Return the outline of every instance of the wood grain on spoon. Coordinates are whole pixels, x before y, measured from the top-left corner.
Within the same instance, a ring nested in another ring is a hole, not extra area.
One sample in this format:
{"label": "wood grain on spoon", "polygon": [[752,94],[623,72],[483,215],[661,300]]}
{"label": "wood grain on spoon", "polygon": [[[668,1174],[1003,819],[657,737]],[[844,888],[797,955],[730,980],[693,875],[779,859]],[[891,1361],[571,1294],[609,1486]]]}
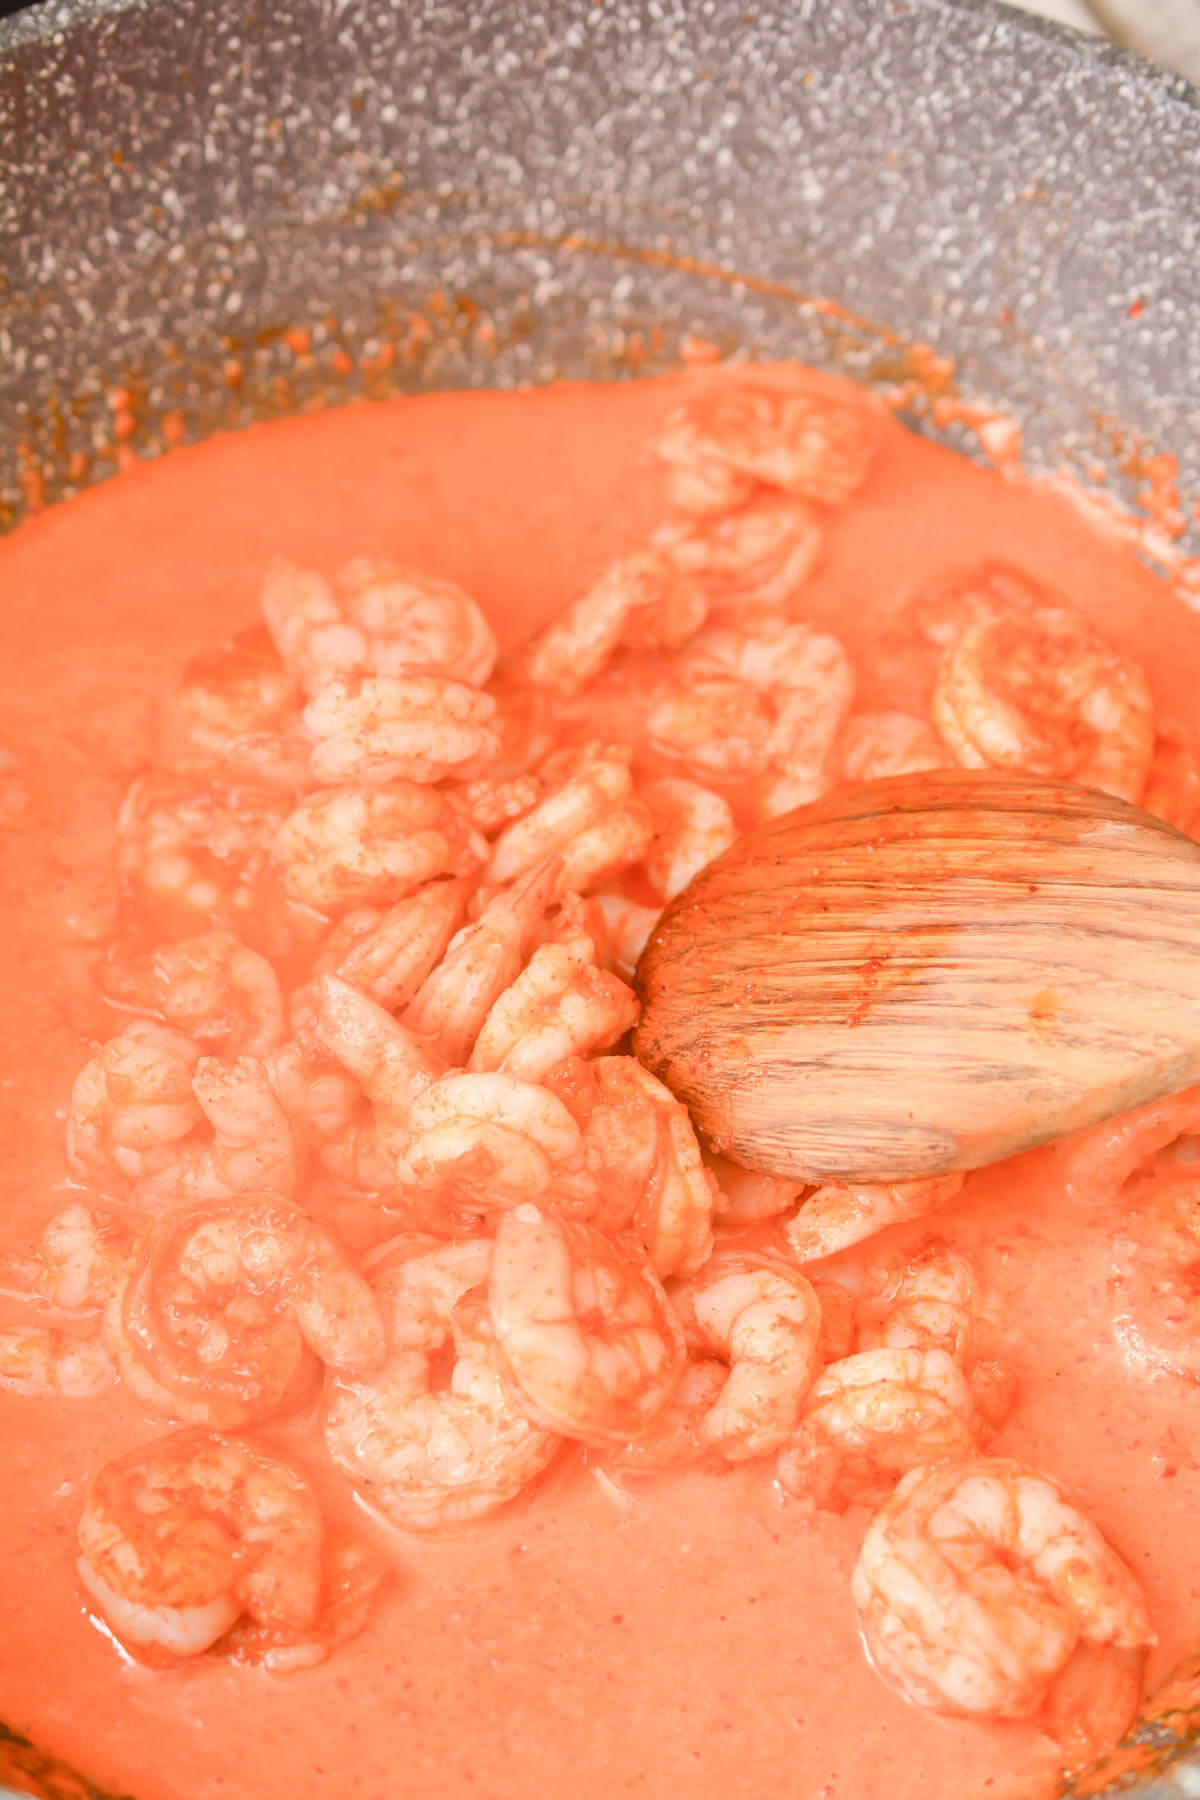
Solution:
{"label": "wood grain on spoon", "polygon": [[810,1180],[915,1178],[984,1164],[1200,1081],[1200,845],[1140,809],[1102,793],[1020,774],[937,771],[844,789],[753,832],[708,866],[666,910],[636,972],[644,1012],[634,1041],[637,1055],[685,1102],[711,1148],[741,1165]]}

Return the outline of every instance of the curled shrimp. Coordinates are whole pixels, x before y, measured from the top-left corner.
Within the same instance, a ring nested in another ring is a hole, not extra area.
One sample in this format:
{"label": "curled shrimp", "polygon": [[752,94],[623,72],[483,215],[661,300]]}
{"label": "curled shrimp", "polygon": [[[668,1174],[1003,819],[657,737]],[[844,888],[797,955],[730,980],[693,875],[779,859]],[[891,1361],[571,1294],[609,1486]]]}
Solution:
{"label": "curled shrimp", "polygon": [[598,744],[554,755],[541,770],[549,792],[531,811],[505,828],[495,842],[483,876],[487,883],[508,884],[553,857],[560,859],[555,899],[569,892],[587,892],[638,861],[652,839],[651,817],[633,792],[633,779],[625,754]]}
{"label": "curled shrimp", "polygon": [[1095,1205],[1143,1194],[1164,1178],[1169,1181],[1196,1171],[1200,1134],[1200,1085],[1149,1103],[1057,1141],[1053,1155],[1064,1164],[1063,1186],[1069,1195]]}
{"label": "curled shrimp", "polygon": [[673,1469],[717,1455],[705,1435],[705,1424],[729,1380],[729,1365],[714,1358],[701,1357],[688,1363],[670,1400],[649,1426],[627,1442],[610,1450],[607,1459],[616,1469],[638,1473]]}
{"label": "curled shrimp", "polygon": [[330,935],[314,965],[314,975],[333,974],[392,1013],[411,1002],[442,959],[461,920],[472,884],[462,879],[433,881],[382,913],[367,908],[347,915]]}
{"label": "curled shrimp", "polygon": [[654,549],[633,554],[612,565],[589,592],[573,604],[536,639],[525,657],[528,679],[570,695],[601,672],[620,646],[636,649],[675,649],[704,624],[707,608],[702,588],[671,558]]}
{"label": "curled shrimp", "polygon": [[888,1184],[829,1183],[818,1187],[802,1201],[798,1210],[782,1231],[791,1258],[804,1264],[852,1247],[890,1225],[921,1217],[961,1192],[965,1177],[960,1171],[941,1176]]}
{"label": "curled shrimp", "polygon": [[328,1605],[329,1547],[320,1505],[306,1480],[286,1463],[244,1438],[186,1429],[140,1447],[104,1466],[92,1483],[78,1527],[79,1575],[94,1609],[127,1650],[150,1665],[162,1668],[212,1648],[245,1616],[278,1643],[303,1643],[314,1661]]}
{"label": "curled shrimp", "polygon": [[[389,1352],[382,1370],[367,1382],[332,1376],[326,1384],[324,1434],[332,1457],[363,1495],[399,1524],[424,1530],[478,1517],[511,1500],[548,1465],[560,1446],[560,1437],[530,1421],[515,1405],[501,1379],[483,1293],[493,1252],[488,1239],[436,1245],[418,1237],[386,1247],[371,1279],[388,1325]],[[444,1364],[448,1354],[453,1358],[448,1380]]]}
{"label": "curled shrimp", "polygon": [[845,503],[864,482],[882,439],[885,415],[880,404],[864,394],[849,400],[809,377],[795,375],[786,383],[770,384],[749,379],[714,384],[669,415],[657,448],[670,470],[673,502],[685,511],[699,513],[728,510],[747,501],[761,485],[830,507]]}
{"label": "curled shrimp", "polygon": [[836,747],[842,774],[847,781],[865,782],[945,767],[949,759],[948,749],[928,720],[900,712],[853,712],[845,721]]}
{"label": "curled shrimp", "polygon": [[[1144,1597],[1134,1577],[1093,1523],[1054,1480],[1008,1460],[978,1458],[911,1470],[880,1508],[868,1529],[851,1582],[861,1631],[875,1668],[910,1701],[938,1711],[976,1718],[1012,1719],[1033,1716],[1045,1707],[1079,1644],[1129,1654],[1155,1641]],[[1115,1741],[1129,1721],[1112,1721],[1110,1741]]]}
{"label": "curled shrimp", "polygon": [[36,1397],[90,1398],[115,1384],[116,1372],[107,1351],[97,1337],[69,1332],[57,1327],[33,1325],[0,1329],[0,1390]]}
{"label": "curled shrimp", "polygon": [[723,797],[696,783],[679,779],[663,778],[644,785],[639,796],[649,810],[654,826],[654,838],[643,859],[642,868],[655,893],[665,902],[683,891],[697,873],[734,841],[736,833],[732,809]]}
{"label": "curled shrimp", "polygon": [[150,1411],[182,1422],[228,1429],[296,1411],[312,1395],[320,1362],[353,1373],[370,1373],[384,1358],[384,1332],[375,1298],[340,1244],[296,1205],[267,1197],[243,1196],[233,1203],[207,1203],[175,1208],[154,1220],[140,1235],[106,1305],[104,1324],[106,1344],[126,1385]]}
{"label": "curled shrimp", "polygon": [[817,1371],[821,1312],[819,1300],[810,1283],[796,1271],[766,1257],[723,1252],[715,1254],[697,1276],[673,1293],[672,1300],[690,1338],[702,1349],[728,1359],[728,1377],[700,1426],[701,1439],[731,1461],[741,1461],[777,1451],[795,1427],[801,1406]]}
{"label": "curled shrimp", "polygon": [[844,1357],[828,1366],[811,1386],[796,1433],[782,1450],[776,1467],[780,1484],[790,1493],[840,1511],[849,1501],[891,1486],[898,1475],[922,1465],[974,1456],[983,1448],[987,1433],[959,1363],[943,1349],[877,1347]]}
{"label": "curled shrimp", "polygon": [[34,1246],[26,1253],[0,1259],[0,1291],[18,1296],[40,1298],[59,1310],[74,1312],[103,1306],[128,1251],[131,1236],[106,1209],[97,1209],[77,1200],[51,1217]]}
{"label": "curled shrimp", "polygon": [[473,1204],[488,1212],[544,1196],[559,1169],[581,1160],[582,1134],[564,1103],[545,1087],[500,1073],[450,1073],[436,1081],[416,1098],[407,1117],[410,1141],[403,1160],[418,1182],[450,1193],[456,1201]]}
{"label": "curled shrimp", "polygon": [[263,615],[282,660],[308,688],[315,689],[334,679],[359,674],[390,676],[425,673],[481,687],[490,676],[496,657],[496,641],[478,605],[451,582],[404,571],[395,564],[363,558],[345,565],[332,586],[315,572],[281,560],[269,572],[261,598]]}
{"label": "curled shrimp", "polygon": [[1063,777],[1136,802],[1145,784],[1154,746],[1153,700],[1144,676],[1136,666],[1096,636],[1087,622],[1067,607],[1045,601],[1017,615],[996,616],[968,625],[942,656],[932,702],[934,724],[963,767],[1021,769],[1040,775]]}
{"label": "curled shrimp", "polygon": [[585,1056],[614,1045],[636,1022],[640,1008],[634,994],[618,976],[596,966],[594,943],[583,937],[575,941],[541,944],[522,971],[493,1004],[477,1036],[468,1064],[471,1072],[497,1070],[535,1082],[568,1057]]}
{"label": "curled shrimp", "polygon": [[75,1080],[70,1098],[67,1126],[67,1157],[73,1173],[109,1192],[125,1193],[138,1182],[171,1165],[179,1146],[201,1122],[203,1116],[193,1088],[193,1074],[199,1054],[192,1040],[154,1021],[131,1020],[119,1035],[102,1044]]}
{"label": "curled shrimp", "polygon": [[558,864],[551,862],[539,866],[490,897],[476,920],[461,929],[452,939],[441,962],[429,974],[403,1014],[404,1027],[425,1040],[451,1065],[463,1065],[492,1006],[517,976],[535,942],[558,881]]}
{"label": "curled shrimp", "polygon": [[768,490],[734,511],[675,521],[658,529],[652,542],[697,582],[712,612],[728,612],[744,619],[751,610],[786,608],[805,584],[821,552],[823,531],[813,511],[801,501]]}
{"label": "curled shrimp", "polygon": [[277,1099],[266,1064],[259,1058],[241,1057],[228,1064],[213,1056],[199,1059],[192,1078],[192,1093],[210,1132],[206,1139],[184,1139],[165,1151],[156,1168],[141,1175],[132,1188],[131,1197],[139,1206],[152,1207],[192,1198],[218,1199],[261,1190],[288,1198],[294,1189],[297,1171],[296,1144],[288,1118]]}
{"label": "curled shrimp", "polygon": [[154,907],[167,906],[191,920],[276,930],[271,842],[288,814],[290,801],[287,794],[250,784],[218,785],[171,773],[153,773],[136,778],[123,799],[117,819],[117,869],[126,890]]}
{"label": "curled shrimp", "polygon": [[316,741],[311,758],[312,774],[324,784],[361,782],[375,787],[398,779],[422,783],[483,773],[499,751],[500,741],[492,726],[496,706],[488,696],[465,684],[430,675],[335,680],[319,688],[303,711],[304,727]]}
{"label": "curled shrimp", "polygon": [[272,962],[227,931],[217,931],[160,946],[141,956],[112,951],[98,973],[102,989],[111,1003],[131,1011],[153,1014],[211,1051],[261,1056],[278,1047],[284,1036],[284,1005]]}
{"label": "curled shrimp", "polygon": [[318,909],[393,903],[440,875],[466,875],[482,861],[485,851],[444,796],[428,785],[398,780],[376,790],[351,787],[322,790],[306,798],[285,818],[275,836],[273,849],[283,868],[284,887],[293,898]]}
{"label": "curled shrimp", "polygon": [[488,1293],[501,1375],[522,1411],[543,1428],[590,1444],[622,1443],[636,1436],[667,1406],[683,1371],[687,1358],[682,1329],[650,1264],[633,1245],[620,1245],[586,1224],[550,1217],[529,1203],[503,1214],[497,1226]]}
{"label": "curled shrimp", "polygon": [[271,652],[270,646],[250,634],[234,643],[194,659],[185,670],[175,700],[181,732],[180,755],[190,766],[211,766],[217,775],[290,791],[309,785],[308,748],[301,726],[298,683]]}
{"label": "curled shrimp", "polygon": [[320,1046],[355,1078],[372,1107],[374,1127],[386,1156],[393,1162],[406,1151],[410,1138],[409,1117],[412,1105],[420,1093],[445,1072],[443,1061],[385,1010],[339,978],[325,974],[312,985],[316,1006],[311,1032]]}
{"label": "curled shrimp", "polygon": [[804,1183],[745,1169],[730,1163],[710,1152],[705,1152],[705,1161],[718,1185],[717,1217],[723,1226],[742,1226],[778,1216],[794,1207],[804,1192]]}

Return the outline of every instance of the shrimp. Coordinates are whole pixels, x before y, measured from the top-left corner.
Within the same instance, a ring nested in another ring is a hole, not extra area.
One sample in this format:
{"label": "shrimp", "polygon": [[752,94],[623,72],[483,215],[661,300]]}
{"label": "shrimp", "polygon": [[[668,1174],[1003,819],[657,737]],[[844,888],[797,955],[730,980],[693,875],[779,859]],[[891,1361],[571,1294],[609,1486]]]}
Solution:
{"label": "shrimp", "polygon": [[185,670],[175,701],[182,728],[181,752],[188,762],[211,767],[221,775],[294,792],[309,784],[308,748],[301,725],[298,683],[271,653],[269,645],[248,634],[236,642],[196,658]]}
{"label": "shrimp", "polygon": [[541,1197],[550,1188],[558,1170],[582,1159],[582,1133],[563,1102],[546,1088],[500,1073],[474,1074],[454,1073],[441,1077],[416,1098],[408,1115],[411,1138],[403,1161],[418,1182],[449,1192],[456,1200],[491,1211]]}
{"label": "shrimp", "polygon": [[960,1171],[937,1177],[889,1184],[830,1183],[817,1187],[801,1204],[795,1215],[782,1231],[791,1258],[803,1264],[845,1250],[893,1224],[920,1217],[960,1193],[966,1178]]}
{"label": "shrimp", "polygon": [[608,1453],[607,1459],[616,1469],[639,1473],[678,1468],[716,1454],[704,1434],[704,1424],[718,1402],[729,1378],[729,1366],[713,1357],[689,1361],[670,1401],[645,1430]]}
{"label": "shrimp", "polygon": [[467,875],[485,859],[486,848],[445,798],[431,786],[398,780],[378,789],[332,788],[308,796],[284,819],[274,838],[274,853],[283,867],[283,884],[292,898],[318,909],[394,903],[440,875]]}
{"label": "shrimp", "polygon": [[553,857],[561,858],[554,898],[560,899],[568,892],[587,892],[638,861],[650,843],[653,827],[649,813],[633,792],[633,779],[624,753],[611,753],[607,746],[589,744],[564,756],[558,754],[543,766],[543,776],[551,791],[531,811],[505,828],[494,844],[482,879],[496,885],[511,882]]}
{"label": "shrimp", "polygon": [[172,1163],[178,1145],[191,1134],[203,1116],[193,1088],[193,1073],[199,1054],[192,1040],[154,1021],[132,1020],[118,1036],[102,1044],[72,1085],[67,1124],[67,1158],[73,1173],[107,1191],[120,1193]]}
{"label": "shrimp", "polygon": [[635,1234],[659,1279],[692,1277],[703,1268],[712,1250],[714,1213],[718,1197],[717,1183],[705,1167],[688,1111],[657,1078],[630,1056],[604,1056],[590,1066],[594,1087],[585,1128],[586,1162],[608,1212],[607,1226]]}
{"label": "shrimp", "polygon": [[312,691],[331,680],[357,674],[392,676],[429,673],[480,688],[487,682],[496,659],[496,641],[478,605],[451,582],[404,571],[394,564],[362,558],[345,565],[332,587],[318,574],[278,560],[268,575],[261,602],[266,623],[284,663]]}
{"label": "shrimp", "polygon": [[0,1260],[0,1292],[43,1299],[56,1308],[69,1312],[102,1307],[128,1251],[131,1236],[104,1210],[94,1209],[76,1200],[51,1218],[30,1252]]}
{"label": "shrimp", "polygon": [[259,1620],[245,1612],[211,1648],[212,1652],[238,1664],[265,1668],[274,1673],[287,1673],[314,1667],[365,1628],[387,1571],[383,1557],[372,1547],[354,1535],[330,1531],[325,1542],[323,1596],[320,1609],[311,1626],[304,1628]]}
{"label": "shrimp", "polygon": [[687,1359],[682,1329],[650,1264],[634,1246],[617,1244],[586,1224],[550,1217],[529,1203],[503,1214],[497,1226],[488,1293],[500,1373],[523,1413],[545,1429],[591,1444],[622,1443],[640,1434],[667,1405],[678,1384]]}
{"label": "shrimp", "polygon": [[314,965],[314,974],[332,973],[392,1013],[411,1002],[442,959],[461,920],[472,884],[463,878],[430,882],[382,914],[369,909],[346,915],[328,939]]}
{"label": "shrimp", "polygon": [[705,1152],[705,1161],[718,1185],[717,1217],[723,1226],[741,1226],[778,1216],[794,1207],[804,1192],[804,1183],[745,1169],[730,1163],[710,1152]]}
{"label": "shrimp", "polygon": [[488,837],[531,811],[543,797],[544,785],[537,775],[526,773],[503,779],[487,776],[444,784],[442,791],[472,829]]}
{"label": "shrimp", "polygon": [[1094,1205],[1146,1194],[1157,1183],[1200,1171],[1196,1161],[1200,1154],[1200,1085],[1144,1105],[1056,1141],[1052,1153],[1065,1164],[1063,1184],[1068,1195]]}
{"label": "shrimp", "polygon": [[140,1206],[155,1206],[192,1198],[222,1199],[259,1190],[289,1198],[296,1183],[296,1146],[290,1124],[275,1094],[266,1065],[260,1058],[242,1057],[227,1065],[216,1058],[200,1058],[192,1079],[192,1093],[212,1133],[209,1141],[180,1142],[153,1171],[148,1171],[134,1185],[131,1197]]}
{"label": "shrimp", "polygon": [[230,931],[216,931],[159,947],[140,957],[111,950],[98,975],[103,993],[115,1005],[133,1012],[149,1013],[183,1032],[207,1049],[238,1055],[262,1056],[279,1046],[284,1036],[284,1006],[275,970],[266,957],[246,946]]}
{"label": "shrimp", "polygon": [[530,680],[571,695],[601,672],[621,645],[634,649],[675,649],[704,624],[707,608],[702,589],[674,560],[655,548],[630,555],[610,567],[591,590],[546,628],[527,651],[525,667]]}
{"label": "shrimp", "polygon": [[311,756],[312,774],[326,785],[357,781],[375,787],[397,779],[428,784],[452,775],[461,778],[484,773],[499,751],[501,739],[491,727],[496,708],[490,697],[464,684],[429,674],[331,681],[317,691],[303,711],[304,728],[317,740]]}
{"label": "shrimp", "polygon": [[938,1349],[963,1361],[971,1349],[974,1334],[975,1276],[968,1257],[938,1244],[927,1248],[884,1282],[881,1293],[861,1303],[859,1317],[859,1340],[861,1349],[880,1347]]}
{"label": "shrimp", "polygon": [[534,943],[557,884],[560,866],[553,860],[539,866],[490,897],[477,919],[453,937],[440,964],[430,972],[402,1016],[404,1027],[428,1042],[451,1065],[463,1065],[492,1006],[518,975]]}
{"label": "shrimp", "polygon": [[723,797],[693,782],[666,778],[646,784],[639,793],[654,822],[655,835],[641,866],[656,894],[665,901],[673,898],[687,886],[696,874],[733,842],[736,834],[732,809]]}
{"label": "shrimp", "polygon": [[645,906],[618,893],[606,893],[595,896],[603,921],[604,960],[624,982],[631,983],[642,954],[661,916],[661,909]]}
{"label": "shrimp", "polygon": [[366,1382],[331,1376],[326,1388],[323,1430],[331,1456],[368,1499],[397,1523],[424,1530],[485,1515],[513,1498],[551,1462],[562,1438],[524,1417],[503,1384],[482,1289],[487,1280],[493,1250],[487,1238],[440,1246],[417,1238],[388,1247],[372,1281],[389,1328],[389,1357],[378,1375]]}
{"label": "shrimp", "polygon": [[633,993],[619,977],[598,967],[590,939],[575,942],[543,944],[535,951],[524,969],[494,1002],[476,1038],[467,1066],[472,1072],[496,1070],[536,1082],[554,1066],[572,1056],[585,1056],[614,1045],[636,1022],[641,1008]]}
{"label": "shrimp", "polygon": [[829,506],[843,505],[864,483],[882,440],[885,416],[882,406],[864,394],[848,400],[815,382],[797,378],[787,384],[772,385],[747,379],[713,385],[669,415],[657,451],[669,466],[674,504],[689,513],[725,512],[752,497],[760,486],[779,489],[790,495]]}
{"label": "shrimp", "polygon": [[307,1481],[291,1466],[244,1438],[191,1429],[145,1444],[105,1465],[92,1483],[78,1527],[78,1573],[95,1611],[128,1651],[153,1667],[165,1667],[210,1649],[245,1615],[284,1642],[294,1639],[311,1644],[319,1630],[328,1579],[326,1532],[320,1506]]}
{"label": "shrimp", "polygon": [[71,1333],[55,1327],[27,1326],[0,1329],[0,1390],[36,1397],[89,1398],[114,1385],[117,1374],[102,1343],[96,1338]]}
{"label": "shrimp", "polygon": [[1137,666],[1103,642],[1082,618],[1067,607],[1047,600],[1016,616],[998,616],[968,625],[943,654],[932,700],[933,723],[961,765],[972,768],[997,767],[1066,778],[1136,802],[1146,782],[1154,746],[1153,700],[1144,676]]}
{"label": "shrimp", "polygon": [[337,1239],[293,1203],[248,1194],[234,1201],[191,1204],[160,1215],[139,1235],[104,1313],[105,1342],[123,1380],[149,1410],[185,1423],[232,1429],[296,1411],[313,1393],[319,1361],[352,1374],[370,1374],[384,1359],[384,1332],[375,1298]]}
{"label": "shrimp", "polygon": [[834,1361],[812,1384],[795,1434],[780,1453],[776,1473],[784,1490],[838,1511],[851,1501],[890,1486],[898,1475],[921,1465],[974,1456],[981,1450],[988,1435],[959,1362],[942,1349],[876,1347]]}
{"label": "shrimp", "polygon": [[728,1359],[729,1371],[720,1393],[700,1424],[700,1438],[730,1461],[745,1460],[777,1451],[795,1427],[802,1402],[817,1372],[821,1317],[819,1299],[808,1281],[793,1269],[760,1255],[715,1254],[699,1274],[672,1294],[672,1302],[683,1321],[687,1335],[700,1348]]}
{"label": "shrimp", "polygon": [[[1053,1700],[1053,1689],[1079,1644],[1128,1653],[1154,1642],[1145,1600],[1135,1578],[1086,1515],[1055,1481],[1009,1460],[978,1458],[910,1471],[871,1521],[853,1576],[852,1592],[866,1646],[878,1673],[913,1703],[960,1716],[1002,1719],[1031,1717]],[[1115,1742],[1130,1720],[1109,1721],[1108,1741]]]}
{"label": "shrimp", "polygon": [[814,512],[800,500],[767,491],[759,494],[736,511],[673,522],[657,530],[652,542],[697,582],[712,612],[729,612],[744,621],[752,611],[785,609],[807,582],[823,545],[823,532]]}
{"label": "shrimp", "polygon": [[122,800],[117,821],[117,868],[125,888],[153,903],[169,905],[214,923],[255,922],[261,931],[264,924],[264,907],[272,898],[271,846],[289,811],[288,795],[250,784],[218,786],[168,772],[137,777]]}
{"label": "shrimp", "polygon": [[1200,1382],[1200,1187],[1200,1170],[1188,1177],[1151,1184],[1143,1198],[1125,1209],[1111,1232],[1107,1292],[1110,1327],[1127,1361]]}
{"label": "shrimp", "polygon": [[843,777],[848,781],[865,782],[945,767],[949,759],[947,748],[927,720],[899,712],[861,712],[851,714],[845,721],[837,747]]}
{"label": "shrimp", "polygon": [[355,1077],[372,1106],[375,1125],[386,1152],[393,1157],[404,1154],[409,1142],[409,1113],[415,1098],[445,1071],[443,1060],[382,1008],[337,977],[326,975],[314,982],[316,1009],[312,1032],[320,1046]]}

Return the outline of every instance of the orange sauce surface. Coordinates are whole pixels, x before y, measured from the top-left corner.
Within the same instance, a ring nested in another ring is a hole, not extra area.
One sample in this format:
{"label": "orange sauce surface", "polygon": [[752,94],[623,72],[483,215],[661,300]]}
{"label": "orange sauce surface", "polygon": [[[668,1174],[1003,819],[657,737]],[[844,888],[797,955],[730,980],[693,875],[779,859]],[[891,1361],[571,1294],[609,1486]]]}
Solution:
{"label": "orange sauce surface", "polygon": [[[1057,1765],[1057,1747],[1033,1724],[985,1726],[918,1713],[875,1677],[860,1648],[848,1582],[868,1516],[862,1508],[810,1517],[773,1487],[770,1466],[643,1477],[614,1493],[578,1455],[563,1458],[531,1492],[494,1517],[431,1537],[379,1530],[396,1570],[367,1630],[320,1667],[283,1677],[205,1657],[163,1673],[133,1664],[86,1615],[74,1569],[74,1532],[88,1481],[109,1457],[166,1431],[120,1389],[88,1403],[0,1396],[0,1533],[5,1601],[0,1639],[0,1716],[113,1790],[145,1800],[344,1800],[528,1800],[544,1795],[836,1800],[1016,1800],[1045,1788]],[[401,400],[264,426],[170,455],[31,521],[0,547],[6,652],[0,672],[0,743],[17,761],[1,769],[0,1164],[5,1175],[0,1250],[20,1249],[65,1202],[64,1114],[73,1077],[112,1023],[90,976],[111,925],[113,815],[124,786],[152,757],[155,708],[190,657],[253,623],[264,570],[277,553],[330,572],[351,555],[381,556],[458,582],[481,602],[507,647],[583,592],[615,556],[640,545],[665,512],[663,476],[647,447],[687,376],[642,384]],[[897,1253],[936,1234],[967,1251],[1000,1310],[1021,1382],[1016,1408],[991,1449],[1049,1472],[1071,1488],[1144,1584],[1159,1639],[1147,1671],[1152,1682],[1200,1640],[1200,1387],[1127,1365],[1108,1325],[1106,1242],[1061,1195],[1060,1163],[1051,1149],[972,1177],[961,1200],[888,1236]],[[1061,590],[1147,671],[1163,714],[1186,719],[1200,673],[1200,626],[1126,550],[1094,534],[1064,501],[1027,492],[894,427],[864,492],[826,520],[826,548],[798,612],[842,637],[869,687],[872,650],[884,619],[934,577],[991,556],[1006,559]],[[336,1518],[364,1519],[304,1419],[261,1432],[309,1473]]]}

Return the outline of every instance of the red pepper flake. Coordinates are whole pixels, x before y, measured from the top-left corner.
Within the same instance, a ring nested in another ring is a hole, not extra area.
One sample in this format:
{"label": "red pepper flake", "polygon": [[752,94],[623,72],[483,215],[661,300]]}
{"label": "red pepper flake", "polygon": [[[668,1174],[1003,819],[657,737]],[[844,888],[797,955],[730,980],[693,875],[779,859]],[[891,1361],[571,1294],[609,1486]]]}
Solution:
{"label": "red pepper flake", "polygon": [[292,351],[298,356],[307,354],[311,349],[312,344],[311,333],[306,327],[295,325],[288,327],[283,333],[283,340]]}
{"label": "red pepper flake", "polygon": [[244,366],[238,359],[231,359],[225,362],[223,373],[223,379],[226,387],[233,391],[241,388],[244,377]]}
{"label": "red pepper flake", "polygon": [[1127,309],[1127,316],[1132,319],[1140,317],[1145,310],[1146,304],[1145,299],[1139,296],[1134,299],[1129,305]]}
{"label": "red pepper flake", "polygon": [[331,360],[334,371],[341,376],[348,376],[353,370],[353,360],[342,347],[336,347],[333,352]]}
{"label": "red pepper flake", "polygon": [[185,434],[185,422],[182,412],[175,411],[163,414],[161,425],[163,440],[168,445],[174,446],[182,442]]}

